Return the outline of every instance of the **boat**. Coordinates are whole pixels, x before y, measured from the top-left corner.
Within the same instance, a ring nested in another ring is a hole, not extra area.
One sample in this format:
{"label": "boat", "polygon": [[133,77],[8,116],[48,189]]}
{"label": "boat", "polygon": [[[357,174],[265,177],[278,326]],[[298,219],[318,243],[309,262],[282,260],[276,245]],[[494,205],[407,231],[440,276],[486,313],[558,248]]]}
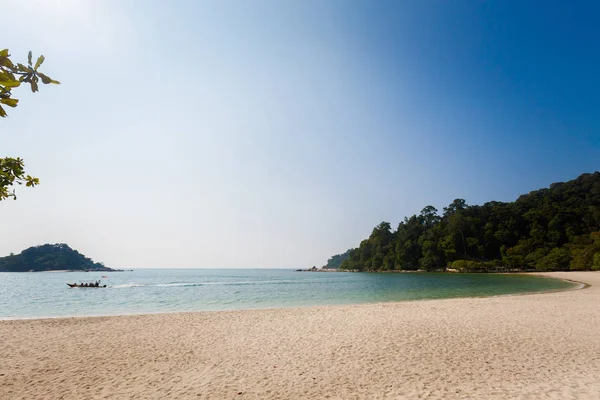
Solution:
{"label": "boat", "polygon": [[71,288],[106,288],[107,286],[108,285],[90,286],[85,286],[81,284],[75,284],[67,283],[67,285]]}

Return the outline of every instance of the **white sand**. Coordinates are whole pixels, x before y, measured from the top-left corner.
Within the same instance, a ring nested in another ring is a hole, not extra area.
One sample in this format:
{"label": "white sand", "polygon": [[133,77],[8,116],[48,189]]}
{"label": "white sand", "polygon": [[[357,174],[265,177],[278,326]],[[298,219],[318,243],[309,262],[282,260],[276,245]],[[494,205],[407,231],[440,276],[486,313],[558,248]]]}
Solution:
{"label": "white sand", "polygon": [[438,300],[351,306],[338,306],[248,311],[187,313],[139,316],[6,321],[0,322],[0,399],[264,399],[338,398],[343,399],[416,398],[443,399],[600,399],[600,272],[556,273],[551,275],[592,284],[588,289],[544,294],[487,298]]}

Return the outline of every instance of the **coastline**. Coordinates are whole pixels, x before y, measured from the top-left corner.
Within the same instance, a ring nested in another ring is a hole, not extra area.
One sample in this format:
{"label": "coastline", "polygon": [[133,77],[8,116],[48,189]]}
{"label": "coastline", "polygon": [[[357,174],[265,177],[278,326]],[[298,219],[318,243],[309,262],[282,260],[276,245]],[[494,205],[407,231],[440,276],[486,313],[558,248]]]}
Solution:
{"label": "coastline", "polygon": [[[458,297],[417,299],[394,301],[385,301],[370,303],[331,304],[321,305],[308,305],[277,307],[251,308],[245,308],[226,310],[207,310],[185,311],[168,311],[146,312],[118,314],[96,315],[45,316],[43,317],[20,317],[0,318],[0,323],[3,321],[24,321],[41,320],[103,318],[119,317],[154,316],[181,314],[232,312],[261,311],[287,309],[287,310],[329,307],[349,307],[365,305],[374,305],[397,304],[415,302],[440,301],[446,300],[475,299],[536,295],[585,289],[591,286],[586,283],[573,280],[554,277],[544,274],[552,274],[545,272],[539,274],[550,278],[565,281],[577,285],[572,287],[560,289],[547,289],[539,291],[488,295]],[[504,273],[508,275],[516,275],[519,273]]]}
{"label": "coastline", "polygon": [[[569,288],[562,290],[556,290],[559,291],[580,290],[590,288],[591,284],[581,281],[570,278],[553,276],[552,274],[559,273],[562,271],[555,271],[551,272],[537,272],[531,274],[542,276],[551,277],[549,278],[559,279],[571,283],[579,285],[573,288]],[[568,274],[588,273],[599,274],[600,271],[569,271]],[[549,291],[545,293],[550,293],[555,291]]]}
{"label": "coastline", "polygon": [[600,391],[600,291],[600,272],[554,272],[538,274],[587,284],[586,290],[568,290],[489,297],[438,299],[424,301],[232,311],[218,311],[103,317],[83,317],[11,320],[0,321],[0,360],[0,398],[149,398],[418,398],[595,398]]}
{"label": "coastline", "polygon": [[[514,296],[532,295],[582,289],[589,286],[585,283],[573,280],[560,278],[552,275],[554,272],[539,272],[533,273],[512,272],[496,273],[490,275],[520,275],[524,276],[531,275],[537,275],[559,281],[563,281],[573,286],[562,288],[553,288],[539,289],[523,292],[519,292],[496,294],[465,294],[460,296],[421,298],[404,299],[394,300],[393,299],[370,302],[364,302],[330,303],[314,304],[292,305],[266,305],[262,307],[243,307],[227,309],[174,310],[164,311],[151,311],[115,312],[104,314],[82,314],[72,313],[68,315],[21,316],[12,316],[0,317],[0,321],[39,320],[47,319],[74,318],[93,318],[127,316],[156,315],[174,314],[183,313],[185,314],[192,313],[231,311],[269,310],[319,307],[336,307],[353,306],[365,304],[390,304],[407,302],[452,299],[484,298],[491,297]],[[408,274],[438,274],[457,275],[453,273],[438,272],[434,273],[422,271],[386,271],[393,274],[397,273]],[[68,270],[64,271],[55,270],[57,271],[37,271],[46,273],[69,272],[73,272]],[[368,274],[381,274],[377,272],[362,272]]]}

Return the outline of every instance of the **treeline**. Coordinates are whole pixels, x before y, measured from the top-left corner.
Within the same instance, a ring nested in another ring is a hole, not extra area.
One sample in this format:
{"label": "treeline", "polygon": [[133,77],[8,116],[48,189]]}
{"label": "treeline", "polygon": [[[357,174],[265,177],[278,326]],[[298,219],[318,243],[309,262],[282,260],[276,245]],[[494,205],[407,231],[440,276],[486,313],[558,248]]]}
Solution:
{"label": "treeline", "polygon": [[39,246],[31,247],[23,251],[17,255],[12,254],[8,256],[0,258],[0,272],[16,272],[39,271],[66,270],[79,270],[112,271],[112,269],[105,267],[103,264],[94,262],[77,251],[72,249],[66,244],[47,244]]}
{"label": "treeline", "polygon": [[417,215],[407,217],[393,231],[389,222],[382,222],[374,228],[369,238],[362,241],[359,248],[352,250],[349,257],[340,265],[342,269],[365,271],[410,270],[506,271],[523,270],[600,270],[600,171],[592,174],[583,174],[573,181],[552,184],[549,189],[542,189],[521,196],[514,202],[488,202],[481,206],[470,206],[462,199],[456,199],[440,213],[432,206],[427,206]]}
{"label": "treeline", "polygon": [[328,259],[327,264],[322,268],[329,269],[338,269],[345,260],[349,258],[351,253],[353,249],[348,249],[347,251],[341,254],[338,254],[333,256]]}

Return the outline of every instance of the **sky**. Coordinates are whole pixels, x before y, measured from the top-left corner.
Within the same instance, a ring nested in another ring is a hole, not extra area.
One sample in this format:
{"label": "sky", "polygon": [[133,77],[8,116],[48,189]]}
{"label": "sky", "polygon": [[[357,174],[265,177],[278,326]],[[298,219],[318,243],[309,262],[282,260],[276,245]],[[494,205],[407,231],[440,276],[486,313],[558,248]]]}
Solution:
{"label": "sky", "polygon": [[46,56],[42,71],[63,84],[43,87],[34,95],[24,88],[13,91],[20,102],[0,124],[0,155],[24,158],[27,172],[41,179],[38,188],[17,188],[18,201],[1,201],[0,256],[45,243],[65,243],[112,268],[301,268],[324,265],[329,257],[359,244],[381,220],[397,223],[430,204],[440,209],[458,197],[470,204],[514,200],[520,195],[600,168],[600,7],[597,2],[445,0],[386,1],[322,0],[283,1],[2,0],[4,43],[17,61],[25,62],[29,50]]}

